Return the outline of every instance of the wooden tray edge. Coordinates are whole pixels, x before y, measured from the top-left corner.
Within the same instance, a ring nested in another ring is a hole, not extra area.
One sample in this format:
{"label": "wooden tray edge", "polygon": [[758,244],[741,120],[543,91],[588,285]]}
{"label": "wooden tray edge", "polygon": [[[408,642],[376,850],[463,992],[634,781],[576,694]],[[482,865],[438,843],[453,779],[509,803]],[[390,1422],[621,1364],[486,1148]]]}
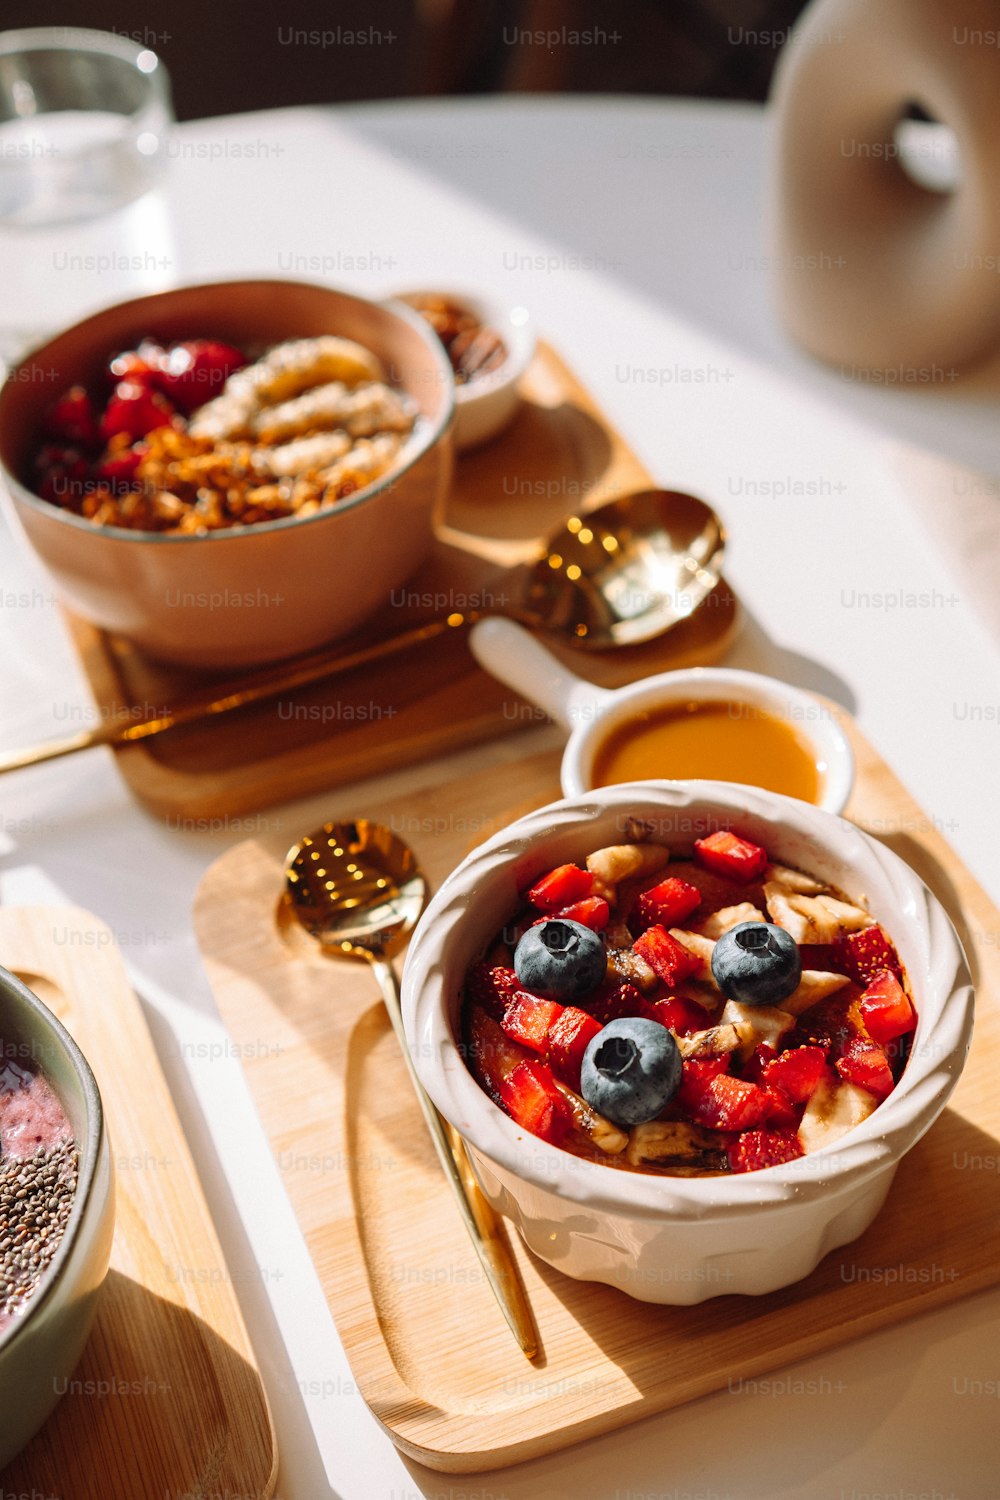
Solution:
{"label": "wooden tray edge", "polygon": [[[375,1418],[396,1446],[411,1458],[439,1472],[470,1473],[519,1464],[665,1411],[719,1390],[718,1381],[692,1382],[685,1390],[652,1397],[647,1393],[543,1434],[534,1433],[507,1443],[499,1433],[493,1447],[491,1425],[509,1419],[509,1413],[482,1413],[475,1449],[460,1445],[448,1446],[440,1432],[442,1411],[414,1392],[401,1376],[380,1333],[377,1309],[373,1306],[366,1333],[342,1330],[345,1346],[360,1389]],[[947,1283],[931,1283],[907,1294],[903,1308],[891,1298],[845,1321],[851,1332],[846,1338],[829,1338],[821,1348],[838,1348],[841,1344],[995,1286],[1000,1270],[980,1266]],[[965,868],[929,819],[922,818],[921,839],[933,856],[961,865],[969,905],[990,907],[989,898]],[[765,1353],[762,1358],[734,1366],[734,1372],[751,1377],[817,1354],[817,1345],[802,1340]],[[860,733],[849,713],[830,703],[858,749],[891,776],[909,802],[911,796]],[[228,851],[207,871],[199,888],[199,897],[208,886],[216,867],[240,851],[267,843],[267,839],[250,839]],[[328,1292],[331,1309],[341,1326],[335,1299]],[[551,751],[535,758],[541,762],[553,759]],[[427,1426],[435,1428],[434,1440],[427,1438]]]}
{"label": "wooden tray edge", "polygon": [[[75,977],[80,950],[99,972],[107,995],[117,992],[134,1012],[129,1024],[139,1030],[153,1058],[162,1094],[158,1117],[167,1117],[187,1157],[189,1174],[199,1194],[203,1221],[222,1265],[227,1265],[208,1201],[192,1157],[185,1130],[171,1097],[142,1007],[129,978],[111,928],[102,919],[81,906],[71,903],[63,905],[38,904],[0,908],[0,935],[9,924],[15,936],[4,939],[4,966],[48,980],[71,1000],[76,1001]],[[229,1314],[238,1343],[227,1343],[253,1377],[246,1382],[246,1390],[255,1392],[269,1442],[269,1469],[256,1492],[244,1491],[241,1500],[272,1500],[277,1483],[280,1461],[273,1414],[254,1349],[241,1308],[230,1281]],[[95,940],[73,945],[74,964],[49,960],[27,929],[33,918],[61,922],[69,929]],[[43,1441],[48,1424],[58,1419],[58,1406],[31,1442]],[[22,1458],[18,1454],[0,1477],[14,1476]],[[113,1132],[115,1111],[105,1104],[109,1133]],[[101,1069],[100,1059],[94,1059],[95,1072]],[[122,1219],[116,1216],[116,1237]],[[104,1087],[101,1099],[106,1100],[109,1091]],[[19,919],[24,925],[15,930]]]}

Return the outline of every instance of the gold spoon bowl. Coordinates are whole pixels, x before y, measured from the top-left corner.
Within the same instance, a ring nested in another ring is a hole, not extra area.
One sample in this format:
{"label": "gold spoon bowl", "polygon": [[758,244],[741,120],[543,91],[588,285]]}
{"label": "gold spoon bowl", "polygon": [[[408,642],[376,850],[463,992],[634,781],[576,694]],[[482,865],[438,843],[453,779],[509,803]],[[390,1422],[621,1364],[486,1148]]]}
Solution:
{"label": "gold spoon bowl", "polygon": [[502,1224],[480,1190],[461,1139],[437,1111],[419,1081],[403,1025],[398,983],[391,959],[407,939],[421,912],[427,887],[411,849],[387,827],[363,818],[353,822],[328,822],[299,841],[288,853],[285,866],[285,892],[280,918],[283,927],[293,920],[331,957],[367,960],[376,977],[435,1150],[489,1283],[505,1317],[528,1359],[538,1353],[538,1332]]}

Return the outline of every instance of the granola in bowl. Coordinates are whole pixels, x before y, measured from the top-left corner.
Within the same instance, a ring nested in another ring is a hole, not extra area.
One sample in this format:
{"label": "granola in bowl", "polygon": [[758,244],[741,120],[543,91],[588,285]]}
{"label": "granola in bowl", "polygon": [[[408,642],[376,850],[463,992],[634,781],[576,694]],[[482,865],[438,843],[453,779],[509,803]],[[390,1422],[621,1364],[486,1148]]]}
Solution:
{"label": "granola in bowl", "polygon": [[46,443],[35,453],[29,482],[41,497],[98,525],[186,535],[317,513],[360,491],[392,470],[418,418],[412,400],[388,383],[385,370],[375,354],[352,340],[331,335],[279,342],[251,361],[242,350],[213,339],[191,339],[164,348],[149,338],[110,359],[107,370],[113,386],[102,410],[84,385],[69,388],[46,414]]}

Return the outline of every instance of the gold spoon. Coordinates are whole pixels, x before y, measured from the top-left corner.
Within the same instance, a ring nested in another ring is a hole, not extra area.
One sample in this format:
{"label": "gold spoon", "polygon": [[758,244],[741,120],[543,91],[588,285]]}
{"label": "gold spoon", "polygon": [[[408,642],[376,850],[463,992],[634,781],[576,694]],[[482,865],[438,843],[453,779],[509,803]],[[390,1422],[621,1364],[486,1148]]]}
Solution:
{"label": "gold spoon", "polygon": [[330,956],[367,960],[377,980],[434,1147],[488,1280],[507,1321],[528,1359],[536,1357],[539,1345],[537,1329],[501,1222],[479,1188],[461,1138],[438,1112],[419,1081],[403,1026],[398,984],[391,960],[416,923],[425,900],[426,884],[410,848],[384,825],[359,819],[354,822],[328,822],[293,846],[286,858],[282,922],[297,921]]}
{"label": "gold spoon", "polygon": [[501,609],[456,611],[394,636],[338,655],[323,651],[278,664],[225,695],[181,704],[158,717],[127,723],[110,719],[90,729],[22,751],[0,755],[0,774],[99,745],[127,745],[162,733],[173,727],[208,719],[388,657],[416,645],[468,627],[484,616],[498,613],[596,651],[638,644],[664,633],[694,612],[718,583],[726,536],[720,519],[704,501],[680,492],[652,490],[626,495],[587,514],[570,516],[538,545],[525,577],[522,601]]}

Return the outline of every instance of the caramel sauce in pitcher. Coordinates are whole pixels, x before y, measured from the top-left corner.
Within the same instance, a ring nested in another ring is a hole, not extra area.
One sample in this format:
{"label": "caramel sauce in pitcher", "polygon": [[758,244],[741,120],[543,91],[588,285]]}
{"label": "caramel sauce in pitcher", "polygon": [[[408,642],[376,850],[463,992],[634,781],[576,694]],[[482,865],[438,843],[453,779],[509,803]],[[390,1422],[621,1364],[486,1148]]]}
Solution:
{"label": "caramel sauce in pitcher", "polygon": [[592,779],[595,786],[645,779],[714,779],[753,785],[816,804],[823,792],[823,768],[806,742],[790,723],[755,705],[741,702],[693,700],[636,713],[634,717],[611,730],[595,753]]}

